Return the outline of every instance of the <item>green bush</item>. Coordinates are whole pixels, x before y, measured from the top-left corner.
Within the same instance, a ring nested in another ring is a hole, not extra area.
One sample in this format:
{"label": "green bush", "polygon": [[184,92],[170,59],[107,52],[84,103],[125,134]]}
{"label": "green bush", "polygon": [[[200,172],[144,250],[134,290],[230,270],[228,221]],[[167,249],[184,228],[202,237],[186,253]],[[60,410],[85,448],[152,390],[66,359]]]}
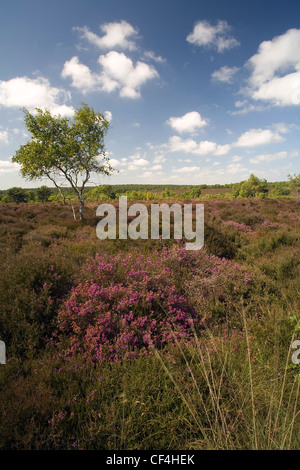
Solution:
{"label": "green bush", "polygon": [[233,185],[232,196],[237,197],[252,198],[257,196],[262,197],[267,194],[269,190],[267,181],[264,179],[260,179],[255,176],[251,174],[248,180]]}

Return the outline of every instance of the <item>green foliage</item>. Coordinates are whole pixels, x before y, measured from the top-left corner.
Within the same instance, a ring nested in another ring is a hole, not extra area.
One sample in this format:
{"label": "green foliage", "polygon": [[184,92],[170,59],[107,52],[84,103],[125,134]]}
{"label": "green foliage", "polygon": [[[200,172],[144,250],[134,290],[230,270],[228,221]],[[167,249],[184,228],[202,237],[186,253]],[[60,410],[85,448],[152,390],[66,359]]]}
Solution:
{"label": "green foliage", "polygon": [[176,193],[168,188],[164,188],[166,189],[161,193],[161,197],[165,199],[169,199],[174,198],[176,197]]}
{"label": "green foliage", "polygon": [[22,176],[30,180],[39,179],[46,177],[50,179],[61,192],[62,183],[68,182],[80,203],[80,217],[83,218],[84,199],[83,194],[84,189],[92,173],[108,175],[113,171],[105,154],[104,147],[104,138],[109,127],[109,123],[102,114],[95,112],[93,108],[85,105],[76,110],[73,121],[59,116],[53,116],[46,110],[36,109],[36,114],[30,114],[29,110],[24,110],[26,127],[32,136],[31,140],[20,147],[13,158],[13,162],[20,164]]}
{"label": "green foliage", "polygon": [[6,194],[2,194],[0,202],[3,203],[7,203],[11,202],[10,198],[7,193]]}
{"label": "green foliage", "polygon": [[267,181],[264,179],[260,179],[253,174],[251,174],[248,180],[233,185],[232,196],[237,197],[252,198],[257,196],[262,197],[267,194],[269,190]]}
{"label": "green foliage", "polygon": [[28,190],[27,193],[28,202],[34,202],[36,199],[36,191],[32,190]]}
{"label": "green foliage", "polygon": [[297,176],[297,174],[291,175],[289,173],[288,178],[290,182],[290,186],[292,190],[296,191],[297,194],[300,195],[300,172]]}
{"label": "green foliage", "polygon": [[116,199],[116,195],[114,189],[111,185],[101,185],[103,186],[98,186],[94,188],[89,190],[87,196],[86,195],[86,200],[91,201],[98,201],[96,202],[107,200],[111,200]]}
{"label": "green foliage", "polygon": [[52,190],[46,186],[42,186],[39,188],[37,188],[36,192],[37,200],[44,203],[47,202],[48,202],[50,195],[51,197],[52,191]]}
{"label": "green foliage", "polygon": [[124,194],[119,194],[121,195],[125,195],[129,201],[142,200],[146,201],[153,200],[159,198],[159,194],[155,194],[149,191],[135,190],[131,190],[133,191],[129,191]]}
{"label": "green foliage", "polygon": [[182,197],[185,198],[187,198],[196,199],[201,197],[201,190],[200,186],[196,186],[187,191],[183,193]]}
{"label": "green foliage", "polygon": [[290,190],[286,183],[284,182],[279,182],[275,184],[271,193],[272,196],[278,197],[282,196],[286,196],[290,194]]}
{"label": "green foliage", "polygon": [[19,187],[12,187],[14,188],[10,188],[7,192],[7,194],[9,202],[22,203],[27,202],[27,195],[25,190]]}

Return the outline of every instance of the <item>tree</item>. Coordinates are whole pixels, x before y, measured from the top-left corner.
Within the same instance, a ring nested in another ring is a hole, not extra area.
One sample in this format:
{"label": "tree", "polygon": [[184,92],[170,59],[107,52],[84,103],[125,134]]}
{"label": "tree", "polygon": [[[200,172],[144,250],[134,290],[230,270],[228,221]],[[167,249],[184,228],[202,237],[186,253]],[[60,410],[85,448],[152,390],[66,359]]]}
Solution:
{"label": "tree", "polygon": [[164,188],[166,189],[162,192],[161,196],[165,199],[169,199],[174,198],[176,197],[176,193],[172,190],[168,188]]}
{"label": "tree", "polygon": [[9,201],[17,203],[22,203],[27,202],[27,195],[25,190],[21,188],[17,187],[12,187],[14,188],[10,188],[7,192],[7,195],[9,199]]}
{"label": "tree", "polygon": [[28,110],[24,109],[26,127],[32,135],[31,140],[21,147],[16,153],[12,160],[20,164],[22,176],[30,180],[48,178],[52,181],[58,190],[64,203],[72,207],[74,217],[76,220],[76,213],[72,204],[68,203],[62,189],[66,183],[71,187],[79,202],[80,206],[79,212],[81,221],[83,220],[84,202],[84,190],[93,173],[108,175],[114,170],[109,163],[109,159],[105,156],[104,139],[109,127],[109,123],[101,113],[96,113],[93,108],[83,104],[81,108],[76,110],[73,120],[59,116],[52,116],[49,111],[36,108],[36,113],[31,115]]}
{"label": "tree", "polygon": [[116,197],[115,193],[112,186],[110,185],[103,185],[99,187],[98,188],[100,193],[102,193],[109,199],[115,199]]}
{"label": "tree", "polygon": [[235,197],[243,197],[248,198],[258,196],[263,196],[267,194],[269,190],[267,181],[264,179],[260,179],[253,174],[251,174],[248,180],[233,185],[232,194]]}
{"label": "tree", "polygon": [[42,186],[36,190],[37,200],[43,202],[43,203],[48,202],[49,198],[50,197],[52,193],[51,189],[46,186]]}
{"label": "tree", "polygon": [[28,202],[34,202],[36,197],[36,194],[34,190],[28,190],[27,193],[26,192]]}
{"label": "tree", "polygon": [[299,197],[300,194],[300,174],[296,175],[297,174],[291,175],[289,173],[288,178],[290,182],[290,186],[293,191],[294,189]]}
{"label": "tree", "polygon": [[286,182],[277,182],[272,190],[271,195],[276,197],[285,196],[290,194],[290,190]]}
{"label": "tree", "polygon": [[183,193],[182,197],[185,198],[189,198],[196,199],[201,197],[201,190],[200,186],[196,186]]}

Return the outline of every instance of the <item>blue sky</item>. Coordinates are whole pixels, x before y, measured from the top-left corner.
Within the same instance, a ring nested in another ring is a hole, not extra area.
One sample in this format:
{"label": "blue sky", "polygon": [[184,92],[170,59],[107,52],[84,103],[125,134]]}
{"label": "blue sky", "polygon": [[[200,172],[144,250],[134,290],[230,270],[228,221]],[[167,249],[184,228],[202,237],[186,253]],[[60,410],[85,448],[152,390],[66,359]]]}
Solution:
{"label": "blue sky", "polygon": [[35,107],[47,108],[53,113],[71,117],[83,101],[105,115],[112,123],[106,139],[106,149],[113,166],[120,171],[108,180],[94,179],[95,183],[196,184],[230,183],[246,179],[252,173],[269,181],[287,180],[287,173],[300,173],[300,2],[291,0],[256,1],[225,0],[83,0],[9,0],[0,4],[0,189],[14,186],[33,187],[43,183],[27,182],[20,177],[18,166],[10,161],[18,147],[30,139],[23,124],[22,106],[34,112]]}

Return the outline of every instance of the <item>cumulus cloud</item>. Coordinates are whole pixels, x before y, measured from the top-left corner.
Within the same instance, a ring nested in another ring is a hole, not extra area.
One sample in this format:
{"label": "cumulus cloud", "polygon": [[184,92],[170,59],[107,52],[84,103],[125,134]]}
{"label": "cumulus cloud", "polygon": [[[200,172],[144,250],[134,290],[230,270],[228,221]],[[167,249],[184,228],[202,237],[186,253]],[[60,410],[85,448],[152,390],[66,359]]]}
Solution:
{"label": "cumulus cloud", "polygon": [[250,172],[250,170],[245,167],[241,164],[232,162],[233,163],[229,163],[226,167],[226,173],[228,173],[230,175],[248,175]]}
{"label": "cumulus cloud", "polygon": [[242,157],[240,156],[234,155],[236,156],[233,156],[231,161],[234,163],[238,162],[242,160]]}
{"label": "cumulus cloud", "polygon": [[158,164],[154,165],[153,164],[152,169],[153,171],[157,171],[162,169],[162,165]]}
{"label": "cumulus cloud", "polygon": [[180,117],[170,117],[167,123],[173,129],[180,133],[193,133],[197,130],[207,125],[207,120],[202,117],[197,111],[191,111]]}
{"label": "cumulus cloud", "polygon": [[123,53],[121,53],[114,51],[110,51],[109,53],[100,56],[98,61],[102,68],[101,78],[102,90],[109,92],[119,88],[119,93],[121,97],[133,98],[133,99],[141,97],[140,90],[141,86],[145,84],[148,81],[159,76],[155,68],[143,62],[139,61],[134,65],[133,61]]}
{"label": "cumulus cloud", "polygon": [[169,139],[169,141],[166,146],[170,152],[181,152],[193,154],[198,155],[206,155],[210,154],[219,155],[223,155],[228,153],[230,149],[230,145],[219,145],[214,142],[208,141],[201,141],[197,143],[194,139],[185,139],[185,140],[178,136],[174,136]]}
{"label": "cumulus cloud", "polygon": [[100,83],[100,78],[96,75],[92,73],[89,67],[79,62],[78,56],[73,56],[70,60],[65,62],[61,75],[64,79],[70,77],[72,81],[71,85],[81,90],[84,94],[95,89]]}
{"label": "cumulus cloud", "polygon": [[201,20],[196,23],[192,32],[187,36],[186,40],[190,43],[199,46],[209,47],[216,48],[218,52],[222,52],[227,49],[230,49],[239,45],[240,43],[233,37],[229,35],[230,27],[227,21],[223,21],[219,20],[215,26],[211,25],[207,20]]}
{"label": "cumulus cloud", "polygon": [[54,115],[60,114],[64,116],[74,116],[74,108],[71,106],[67,106],[64,102],[70,99],[70,95],[67,91],[51,86],[49,81],[47,79],[40,77],[32,79],[25,76],[23,77],[18,77],[5,81],[0,81],[0,105],[7,107],[24,107],[33,112],[35,108],[47,109]]}
{"label": "cumulus cloud", "polygon": [[263,163],[270,163],[276,160],[285,159],[289,156],[288,152],[284,151],[273,154],[262,154],[250,159],[250,163],[256,164]]}
{"label": "cumulus cloud", "polygon": [[167,159],[166,158],[164,155],[156,155],[153,160],[154,163],[162,163],[166,162]]}
{"label": "cumulus cloud", "polygon": [[159,76],[155,68],[139,60],[135,65],[132,60],[123,53],[115,51],[111,51],[105,55],[101,55],[98,60],[102,70],[97,73],[92,72],[89,67],[79,62],[79,60],[76,56],[65,62],[61,75],[64,79],[70,77],[72,80],[71,85],[84,93],[96,91],[103,91],[109,93],[119,89],[119,96],[136,99],[141,96],[140,88],[148,81]]}
{"label": "cumulus cloud", "polygon": [[129,157],[130,162],[127,165],[127,169],[130,171],[140,170],[145,168],[146,167],[150,164],[150,162],[144,158],[138,153]]}
{"label": "cumulus cloud", "polygon": [[6,161],[0,160],[0,175],[3,174],[15,172],[19,170],[20,169],[20,165],[16,163],[12,163],[11,161]]}
{"label": "cumulus cloud", "polygon": [[252,99],[264,101],[277,106],[300,105],[300,29],[290,29],[285,33],[270,40],[261,43],[256,54],[250,58],[247,64],[252,71],[249,80],[249,87],[244,91],[249,94]]}
{"label": "cumulus cloud", "polygon": [[8,138],[8,131],[6,130],[0,130],[0,143],[3,144],[7,144],[9,143]]}
{"label": "cumulus cloud", "polygon": [[119,22],[114,22],[102,24],[100,28],[104,35],[100,37],[96,34],[90,31],[87,26],[72,28],[81,32],[81,37],[85,39],[92,44],[102,49],[113,49],[118,48],[132,50],[136,49],[135,41],[131,39],[138,35],[138,30],[125,20],[123,20]]}
{"label": "cumulus cloud", "polygon": [[269,144],[281,142],[285,140],[278,131],[273,131],[269,129],[251,129],[242,134],[239,138],[233,145],[237,147],[252,147]]}
{"label": "cumulus cloud", "polygon": [[184,167],[171,170],[175,173],[191,173],[198,172],[200,169],[200,167],[196,166],[191,166],[189,167]]}
{"label": "cumulus cloud", "polygon": [[140,177],[145,178],[150,178],[154,176],[152,172],[153,171],[148,171],[144,172],[144,173],[140,175]]}
{"label": "cumulus cloud", "polygon": [[236,74],[239,69],[239,67],[232,67],[224,66],[219,69],[213,72],[211,76],[212,76],[213,81],[223,82],[224,83],[232,83],[234,75]]}

